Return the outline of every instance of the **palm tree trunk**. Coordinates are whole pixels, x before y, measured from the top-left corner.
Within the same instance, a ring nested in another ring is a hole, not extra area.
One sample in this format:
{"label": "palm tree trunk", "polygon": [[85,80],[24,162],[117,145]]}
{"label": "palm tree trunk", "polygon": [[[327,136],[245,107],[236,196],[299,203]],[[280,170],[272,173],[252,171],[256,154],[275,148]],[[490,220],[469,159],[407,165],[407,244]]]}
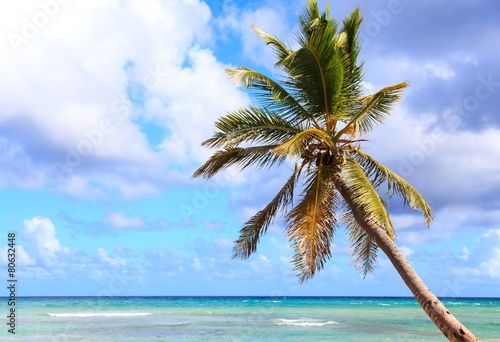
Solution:
{"label": "palm tree trunk", "polygon": [[337,181],[337,188],[342,196],[349,206],[357,222],[375,242],[378,246],[388,257],[398,272],[425,312],[445,336],[450,341],[480,341],[466,327],[462,325],[458,319],[453,316],[439,300],[428,288],[401,252],[393,240],[387,234],[383,228],[366,220],[363,211],[354,203],[349,190],[342,181]]}

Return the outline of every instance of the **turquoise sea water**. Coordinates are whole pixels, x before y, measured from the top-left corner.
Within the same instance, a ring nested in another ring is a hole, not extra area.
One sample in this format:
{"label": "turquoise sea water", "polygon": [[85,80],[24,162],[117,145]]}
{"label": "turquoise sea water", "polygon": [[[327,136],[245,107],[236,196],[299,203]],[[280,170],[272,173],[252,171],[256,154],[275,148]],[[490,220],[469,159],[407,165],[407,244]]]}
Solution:
{"label": "turquoise sea water", "polygon": [[[16,298],[16,336],[7,333],[9,328],[4,322],[0,337],[2,341],[180,341],[397,341],[446,341],[413,298],[305,297],[113,297],[109,298],[89,297],[46,297],[42,298]],[[500,341],[500,299],[455,298],[442,300],[448,309],[483,341]],[[3,312],[7,313],[7,305],[2,305]]]}

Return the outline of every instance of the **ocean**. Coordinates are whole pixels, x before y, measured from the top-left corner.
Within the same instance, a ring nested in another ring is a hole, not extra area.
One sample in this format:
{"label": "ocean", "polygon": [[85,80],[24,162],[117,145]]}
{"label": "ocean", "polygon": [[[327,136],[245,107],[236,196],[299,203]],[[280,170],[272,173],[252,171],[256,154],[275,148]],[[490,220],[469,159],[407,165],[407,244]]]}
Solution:
{"label": "ocean", "polygon": [[[7,317],[3,315],[5,323],[0,334],[0,341],[153,341],[368,341],[446,341],[413,298],[331,297],[23,297],[16,299],[15,336],[8,332]],[[483,341],[500,341],[500,298],[450,298],[441,300],[456,317]],[[3,311],[8,314],[7,304],[2,306]]]}

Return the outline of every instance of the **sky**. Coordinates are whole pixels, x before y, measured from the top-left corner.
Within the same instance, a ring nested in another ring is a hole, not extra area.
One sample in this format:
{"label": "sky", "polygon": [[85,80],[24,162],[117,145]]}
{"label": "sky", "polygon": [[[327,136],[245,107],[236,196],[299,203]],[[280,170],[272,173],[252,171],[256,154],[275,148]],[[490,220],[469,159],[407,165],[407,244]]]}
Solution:
{"label": "sky", "polygon": [[[244,65],[273,77],[273,55],[251,29],[253,24],[294,44],[296,16],[306,1],[214,0],[38,0],[3,2],[0,17],[0,218],[2,268],[6,273],[7,233],[16,233],[17,296],[85,295],[90,296],[167,295],[356,296],[411,296],[387,258],[380,252],[375,271],[364,279],[351,265],[344,231],[339,228],[332,247],[332,257],[313,279],[301,285],[289,262],[292,252],[284,237],[282,221],[277,220],[260,243],[258,251],[247,260],[231,259],[232,245],[243,223],[266,204],[287,178],[290,169],[228,171],[211,180],[191,179],[192,172],[214,152],[199,145],[215,131],[214,121],[227,112],[251,104],[250,94],[230,81],[223,69]],[[413,184],[431,204],[436,218],[428,230],[422,216],[392,199],[390,214],[398,235],[397,244],[432,291],[439,296],[500,296],[500,21],[500,5],[496,0],[446,2],[401,0],[379,1],[331,0],[331,13],[340,21],[358,5],[364,18],[360,38],[365,69],[364,88],[367,93],[407,80],[410,85],[389,118],[369,136],[364,149]],[[318,1],[324,10],[326,1]]]}

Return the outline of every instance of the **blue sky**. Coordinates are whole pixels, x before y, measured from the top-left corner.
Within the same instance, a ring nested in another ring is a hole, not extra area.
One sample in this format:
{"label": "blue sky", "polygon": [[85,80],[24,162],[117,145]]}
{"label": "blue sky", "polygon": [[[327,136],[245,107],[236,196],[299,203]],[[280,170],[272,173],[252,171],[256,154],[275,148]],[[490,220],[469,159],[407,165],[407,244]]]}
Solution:
{"label": "blue sky", "polygon": [[[228,80],[223,68],[244,65],[273,76],[273,56],[249,27],[254,24],[293,43],[297,12],[303,7],[304,1],[219,1],[179,0],[77,1],[45,0],[4,3],[1,19],[0,92],[0,228],[5,242],[1,253],[6,255],[7,231],[17,232],[18,295],[411,295],[386,258],[380,254],[375,271],[364,279],[351,266],[342,229],[334,240],[332,258],[314,279],[299,286],[289,262],[291,251],[282,234],[283,224],[278,220],[263,239],[256,254],[246,261],[230,259],[232,244],[243,222],[267,203],[288,173],[287,167],[265,173],[250,169],[240,174],[231,170],[210,181],[190,179],[192,172],[212,153],[199,145],[214,132],[213,122],[227,111],[250,104],[250,96]],[[400,0],[376,1],[332,1],[332,15],[341,19],[359,3],[364,20],[362,35],[366,92],[406,80],[411,84],[386,124],[375,129],[365,146],[368,152],[409,180],[430,202],[437,217],[428,231],[421,217],[393,201],[391,212],[400,247],[424,280],[438,296],[500,296],[500,64],[500,5],[494,1],[459,1],[450,6],[445,2]]]}

